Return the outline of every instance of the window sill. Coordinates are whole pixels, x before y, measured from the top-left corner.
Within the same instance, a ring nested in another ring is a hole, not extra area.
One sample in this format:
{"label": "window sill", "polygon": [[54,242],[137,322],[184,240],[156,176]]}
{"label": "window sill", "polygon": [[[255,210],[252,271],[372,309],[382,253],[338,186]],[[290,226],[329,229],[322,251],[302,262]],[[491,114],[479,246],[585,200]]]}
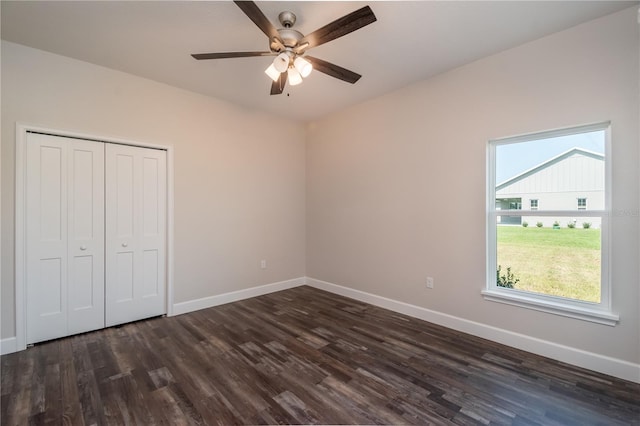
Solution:
{"label": "window sill", "polygon": [[492,290],[482,290],[482,294],[485,300],[512,305],[553,314],[592,322],[611,326],[615,326],[619,321],[619,316],[611,312],[569,305],[559,302],[543,300],[523,294],[514,293],[509,295],[507,292]]}

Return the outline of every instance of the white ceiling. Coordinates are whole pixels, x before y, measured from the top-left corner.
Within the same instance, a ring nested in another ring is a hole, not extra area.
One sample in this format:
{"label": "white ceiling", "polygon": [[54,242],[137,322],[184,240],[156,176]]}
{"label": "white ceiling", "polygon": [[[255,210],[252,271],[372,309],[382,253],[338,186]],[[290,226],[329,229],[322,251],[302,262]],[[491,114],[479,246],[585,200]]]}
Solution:
{"label": "white ceiling", "polygon": [[[281,96],[269,96],[271,81],[263,72],[273,58],[265,57],[196,61],[189,54],[207,52],[268,50],[267,38],[233,2],[185,1],[1,1],[1,27],[2,39],[97,64],[232,102],[247,107],[305,121],[316,119],[328,113],[369,99],[492,54],[633,5],[639,2],[605,1],[488,2],[478,1],[393,1],[368,3],[379,20],[355,32],[311,50],[312,55],[362,74],[355,86],[314,71],[300,86],[286,88]],[[283,10],[293,11],[299,18],[294,28],[305,34],[363,6],[364,2],[275,2],[256,2],[266,16],[278,27],[277,16]]]}

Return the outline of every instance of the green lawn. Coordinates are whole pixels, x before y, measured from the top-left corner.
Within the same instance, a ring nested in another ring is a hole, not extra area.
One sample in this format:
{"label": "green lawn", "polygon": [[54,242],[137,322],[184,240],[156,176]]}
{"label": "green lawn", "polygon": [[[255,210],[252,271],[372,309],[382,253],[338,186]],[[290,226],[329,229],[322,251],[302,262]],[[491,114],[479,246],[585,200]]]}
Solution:
{"label": "green lawn", "polygon": [[593,302],[600,302],[600,229],[565,228],[559,229],[513,226],[497,226],[498,251],[497,256],[503,275],[509,266],[515,277],[521,280],[513,287],[517,289]]}

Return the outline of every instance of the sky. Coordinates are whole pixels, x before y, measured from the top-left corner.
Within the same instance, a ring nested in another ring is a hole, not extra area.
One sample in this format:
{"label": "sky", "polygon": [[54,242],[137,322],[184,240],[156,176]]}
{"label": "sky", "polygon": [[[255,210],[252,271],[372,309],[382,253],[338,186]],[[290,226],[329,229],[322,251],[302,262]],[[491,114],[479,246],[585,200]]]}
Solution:
{"label": "sky", "polygon": [[575,147],[581,148],[599,153],[604,154],[604,148],[605,134],[604,130],[597,131],[573,135],[563,136],[526,142],[508,144],[496,146],[496,184],[499,184],[568,150]]}

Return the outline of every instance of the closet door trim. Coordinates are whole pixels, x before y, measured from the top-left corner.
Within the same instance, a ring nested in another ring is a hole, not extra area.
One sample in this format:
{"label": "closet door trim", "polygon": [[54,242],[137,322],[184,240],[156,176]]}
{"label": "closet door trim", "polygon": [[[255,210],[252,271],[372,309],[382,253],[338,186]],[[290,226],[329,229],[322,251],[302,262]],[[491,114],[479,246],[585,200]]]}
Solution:
{"label": "closet door trim", "polygon": [[167,316],[173,316],[173,282],[174,260],[173,250],[174,226],[173,214],[174,198],[173,148],[168,146],[94,135],[37,126],[21,123],[16,123],[15,176],[15,248],[14,271],[15,325],[16,341],[15,350],[20,351],[26,349],[26,287],[26,177],[27,165],[26,146],[28,133],[39,133],[85,140],[164,150],[167,154],[167,181],[166,240],[166,306]]}

